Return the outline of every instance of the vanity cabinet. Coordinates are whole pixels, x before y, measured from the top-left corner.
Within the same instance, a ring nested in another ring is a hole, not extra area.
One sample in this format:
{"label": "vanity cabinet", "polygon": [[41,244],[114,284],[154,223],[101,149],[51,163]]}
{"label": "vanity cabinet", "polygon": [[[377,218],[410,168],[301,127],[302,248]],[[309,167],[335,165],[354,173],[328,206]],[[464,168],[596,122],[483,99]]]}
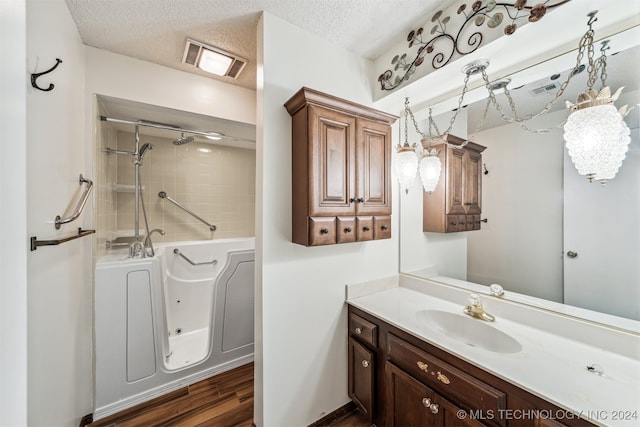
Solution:
{"label": "vanity cabinet", "polygon": [[284,105],[292,118],[292,239],[295,243],[311,246],[390,238],[391,234],[391,133],[390,126],[398,117],[303,87]]}
{"label": "vanity cabinet", "polygon": [[349,396],[359,409],[362,414],[366,416],[369,422],[373,422],[374,399],[375,397],[374,393],[376,373],[375,372],[377,367],[375,351],[377,347],[377,326],[354,313],[349,313],[348,326],[349,330],[348,353],[348,361],[349,365],[348,374],[348,392]]}
{"label": "vanity cabinet", "polygon": [[348,384],[349,396],[373,425],[392,427],[422,427],[426,426],[471,427],[489,426],[496,427],[539,427],[592,426],[587,422],[522,389],[387,323],[353,306],[348,306],[348,342]]}
{"label": "vanity cabinet", "polygon": [[479,230],[481,225],[482,153],[486,148],[470,141],[462,148],[464,140],[448,134],[448,143],[461,146],[461,148],[453,148],[443,144],[434,145],[439,151],[439,157],[443,166],[442,175],[433,193],[423,192],[423,232],[439,232],[443,233]]}

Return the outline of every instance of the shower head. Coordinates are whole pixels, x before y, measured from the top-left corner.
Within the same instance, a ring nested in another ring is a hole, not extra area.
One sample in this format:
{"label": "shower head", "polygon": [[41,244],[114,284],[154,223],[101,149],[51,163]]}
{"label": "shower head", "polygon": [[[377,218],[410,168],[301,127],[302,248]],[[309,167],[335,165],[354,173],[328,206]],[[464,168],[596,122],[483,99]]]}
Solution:
{"label": "shower head", "polygon": [[181,137],[173,141],[173,144],[176,145],[183,145],[195,141],[195,137],[191,136],[186,137],[183,132],[182,134],[181,132]]}
{"label": "shower head", "polygon": [[141,161],[144,155],[147,150],[153,149],[153,145],[149,143],[144,143],[146,144],[143,144],[139,151],[139,157]]}

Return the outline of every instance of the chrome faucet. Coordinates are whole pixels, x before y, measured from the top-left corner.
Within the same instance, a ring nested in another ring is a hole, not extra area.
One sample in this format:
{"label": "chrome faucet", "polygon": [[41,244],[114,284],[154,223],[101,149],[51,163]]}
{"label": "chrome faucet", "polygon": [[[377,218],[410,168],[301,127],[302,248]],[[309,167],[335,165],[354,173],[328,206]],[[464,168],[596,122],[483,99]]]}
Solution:
{"label": "chrome faucet", "polygon": [[146,256],[146,252],[144,249],[143,243],[138,240],[137,240],[129,246],[129,258],[145,258]]}
{"label": "chrome faucet", "polygon": [[155,253],[152,242],[151,237],[154,232],[156,232],[164,236],[165,234],[164,230],[157,228],[150,231],[149,232],[145,238],[144,243],[144,248],[149,248],[151,252],[150,255],[152,258],[155,254]]}
{"label": "chrome faucet", "polygon": [[472,317],[486,321],[491,322],[495,321],[495,317],[485,312],[481,303],[478,295],[474,293],[469,295],[469,303],[464,309],[464,313]]}

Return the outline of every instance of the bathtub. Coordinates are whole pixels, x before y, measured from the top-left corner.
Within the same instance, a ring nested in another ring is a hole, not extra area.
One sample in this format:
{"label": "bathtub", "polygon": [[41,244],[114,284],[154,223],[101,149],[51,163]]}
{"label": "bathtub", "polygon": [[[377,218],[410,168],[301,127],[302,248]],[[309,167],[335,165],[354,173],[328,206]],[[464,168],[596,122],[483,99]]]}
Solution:
{"label": "bathtub", "polygon": [[95,421],[153,398],[249,362],[253,361],[254,277],[254,238],[156,244],[156,256],[143,259],[127,259],[127,250],[113,250],[96,264],[95,285]]}

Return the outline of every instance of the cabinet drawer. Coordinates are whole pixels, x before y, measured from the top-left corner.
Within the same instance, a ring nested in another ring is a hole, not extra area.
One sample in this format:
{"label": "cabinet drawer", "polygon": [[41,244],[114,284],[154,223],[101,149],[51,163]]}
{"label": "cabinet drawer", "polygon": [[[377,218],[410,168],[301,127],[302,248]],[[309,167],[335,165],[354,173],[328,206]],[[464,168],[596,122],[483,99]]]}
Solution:
{"label": "cabinet drawer", "polygon": [[376,325],[353,313],[349,313],[349,317],[348,321],[349,327],[349,333],[357,338],[361,341],[369,344],[373,346],[373,347],[377,347],[377,334],[378,330]]}
{"label": "cabinet drawer", "polygon": [[374,216],[374,239],[386,239],[391,237],[391,216]]}
{"label": "cabinet drawer", "polygon": [[466,229],[467,231],[471,231],[474,230],[474,216],[472,215],[466,215],[465,219],[466,225]]}
{"label": "cabinet drawer", "polygon": [[347,243],[356,241],[356,221],[355,217],[337,217],[337,243]]}
{"label": "cabinet drawer", "polygon": [[389,333],[388,338],[388,359],[425,384],[463,408],[468,409],[480,410],[486,413],[496,414],[496,418],[491,422],[501,426],[505,426],[505,420],[498,417],[506,407],[506,394],[456,368],[441,359],[429,354],[418,348]]}
{"label": "cabinet drawer", "polygon": [[356,219],[357,231],[357,240],[362,241],[373,240],[374,236],[373,222],[373,217],[369,216],[363,217],[359,215]]}
{"label": "cabinet drawer", "polygon": [[319,245],[336,244],[336,219],[333,217],[322,218],[324,217],[311,217],[309,220],[309,244],[313,246]]}
{"label": "cabinet drawer", "polygon": [[473,230],[480,230],[481,228],[481,219],[480,215],[473,215]]}
{"label": "cabinet drawer", "polygon": [[446,223],[445,228],[446,232],[457,232],[465,229],[463,225],[461,225],[460,217],[465,218],[465,216],[455,215],[446,215]]}

